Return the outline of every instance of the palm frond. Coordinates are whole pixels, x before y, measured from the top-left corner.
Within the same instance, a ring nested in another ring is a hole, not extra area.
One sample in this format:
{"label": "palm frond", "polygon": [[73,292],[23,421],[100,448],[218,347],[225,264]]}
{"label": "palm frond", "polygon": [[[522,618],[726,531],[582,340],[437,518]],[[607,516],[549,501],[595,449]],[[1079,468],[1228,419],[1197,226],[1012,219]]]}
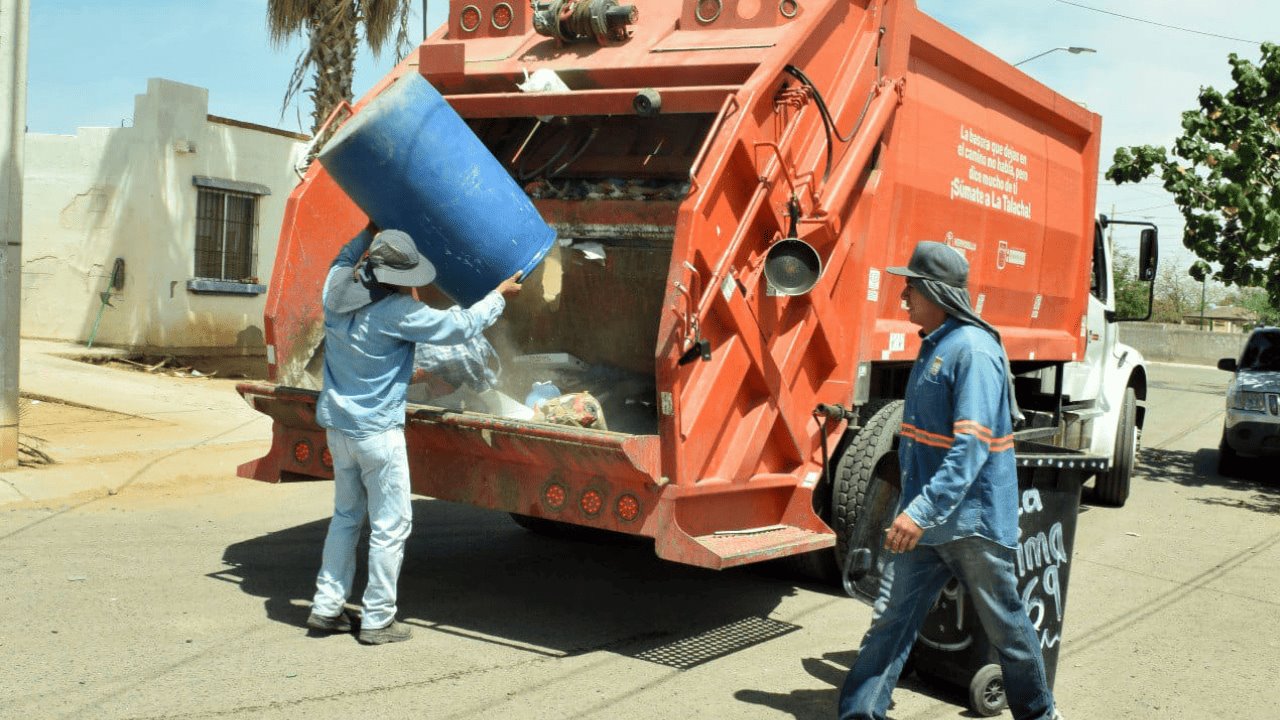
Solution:
{"label": "palm frond", "polygon": [[273,46],[278,48],[286,44],[290,38],[302,31],[310,19],[318,3],[313,0],[268,0],[267,15],[267,22],[270,40]]}
{"label": "palm frond", "polygon": [[[306,45],[299,53],[287,86],[281,109],[282,118],[289,104],[303,91],[313,102],[313,134],[331,111],[342,101],[351,99],[352,78],[359,39],[359,26],[364,25],[364,41],[377,57],[394,31],[397,58],[402,58],[410,48],[408,29],[412,0],[268,0],[267,15],[269,35],[275,47],[284,46],[296,36],[303,35]],[[315,77],[312,86],[304,89],[304,83],[309,72]]]}
{"label": "palm frond", "polygon": [[395,50],[397,57],[401,57],[409,50],[408,31],[408,23],[412,4],[411,0],[362,0],[361,5],[361,15],[365,30],[366,44],[377,58],[391,36],[392,30],[396,31]]}

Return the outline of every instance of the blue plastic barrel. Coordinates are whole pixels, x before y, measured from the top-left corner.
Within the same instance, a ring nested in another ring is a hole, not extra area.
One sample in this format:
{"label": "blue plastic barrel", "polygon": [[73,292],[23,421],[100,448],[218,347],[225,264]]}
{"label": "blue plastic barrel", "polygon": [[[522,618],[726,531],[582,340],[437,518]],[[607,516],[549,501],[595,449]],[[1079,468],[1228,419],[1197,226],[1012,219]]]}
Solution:
{"label": "blue plastic barrel", "polygon": [[337,183],[380,228],[403,230],[413,238],[418,248],[437,268],[436,285],[464,307],[477,301],[518,270],[527,276],[545,256],[555,239],[555,232],[540,216],[525,193],[433,86],[415,72],[405,73],[336,132],[317,158]]}

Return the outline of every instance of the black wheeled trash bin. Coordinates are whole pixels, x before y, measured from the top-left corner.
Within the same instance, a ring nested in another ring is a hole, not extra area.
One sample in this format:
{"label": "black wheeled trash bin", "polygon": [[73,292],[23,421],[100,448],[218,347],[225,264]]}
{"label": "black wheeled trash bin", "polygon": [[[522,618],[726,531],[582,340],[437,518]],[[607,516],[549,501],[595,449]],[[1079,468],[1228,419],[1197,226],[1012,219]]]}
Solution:
{"label": "black wheeled trash bin", "polygon": [[[1053,686],[1064,620],[1071,557],[1083,482],[1106,461],[1076,454],[1018,454],[1020,536],[1017,557],[1018,588],[1039,635],[1049,684]],[[987,638],[967,594],[954,577],[941,592],[920,630],[908,664],[923,680],[967,691],[969,708],[982,716],[997,716],[1006,706],[998,655]]]}

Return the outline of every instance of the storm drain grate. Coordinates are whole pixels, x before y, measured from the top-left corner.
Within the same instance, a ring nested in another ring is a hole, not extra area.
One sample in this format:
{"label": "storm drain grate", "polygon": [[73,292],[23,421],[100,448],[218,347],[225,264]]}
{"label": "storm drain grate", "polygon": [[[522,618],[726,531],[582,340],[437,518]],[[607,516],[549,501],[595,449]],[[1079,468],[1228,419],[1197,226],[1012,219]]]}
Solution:
{"label": "storm drain grate", "polygon": [[634,658],[678,669],[689,669],[781,636],[799,629],[797,625],[762,617],[748,617],[693,636],[634,653]]}

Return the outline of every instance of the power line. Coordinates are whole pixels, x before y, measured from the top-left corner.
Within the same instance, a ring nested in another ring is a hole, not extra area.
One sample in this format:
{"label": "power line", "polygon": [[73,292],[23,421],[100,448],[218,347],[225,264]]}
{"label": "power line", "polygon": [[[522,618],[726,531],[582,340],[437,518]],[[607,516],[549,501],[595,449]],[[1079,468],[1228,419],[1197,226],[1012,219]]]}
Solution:
{"label": "power line", "polygon": [[1126,15],[1065,0],[1054,0],[1060,3],[1092,11],[1165,28],[1206,36],[1258,45],[1262,45],[1260,41],[1251,40],[1203,31],[1162,23],[1142,18]]}
{"label": "power line", "polygon": [[1167,203],[1142,208],[1132,209],[1117,210],[1116,214],[1134,214],[1150,210],[1158,209],[1175,206],[1176,203]]}

